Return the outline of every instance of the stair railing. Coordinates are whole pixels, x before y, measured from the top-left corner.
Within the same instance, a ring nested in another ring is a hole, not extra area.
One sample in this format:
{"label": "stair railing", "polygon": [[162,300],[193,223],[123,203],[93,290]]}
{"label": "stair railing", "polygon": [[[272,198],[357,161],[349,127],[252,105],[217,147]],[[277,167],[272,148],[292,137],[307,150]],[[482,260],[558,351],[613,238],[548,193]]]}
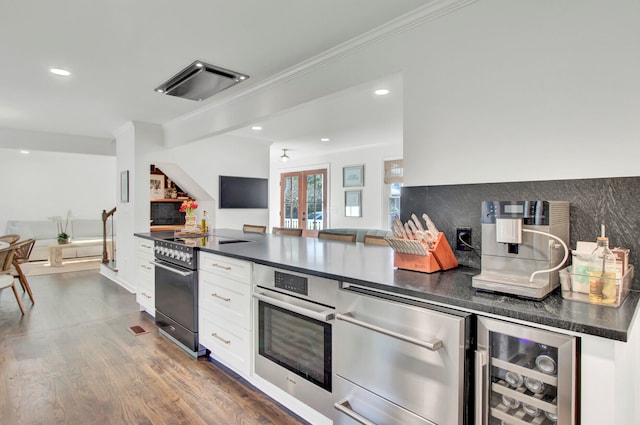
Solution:
{"label": "stair railing", "polygon": [[107,221],[111,216],[111,234],[112,238],[111,243],[111,259],[115,261],[115,246],[113,238],[114,232],[114,223],[113,216],[116,211],[116,206],[109,211],[104,210],[102,211],[103,233],[103,250],[102,263],[106,264],[110,262],[110,258],[109,253],[107,247]]}

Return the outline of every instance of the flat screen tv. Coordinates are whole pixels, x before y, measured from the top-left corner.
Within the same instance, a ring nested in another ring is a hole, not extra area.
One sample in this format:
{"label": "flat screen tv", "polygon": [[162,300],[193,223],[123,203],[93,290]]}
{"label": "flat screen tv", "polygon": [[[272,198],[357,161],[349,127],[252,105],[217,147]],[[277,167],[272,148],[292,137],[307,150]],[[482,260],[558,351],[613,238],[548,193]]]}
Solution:
{"label": "flat screen tv", "polygon": [[219,176],[219,208],[224,209],[243,208],[264,209],[268,208],[268,179],[264,178],[253,178],[245,177],[223,176]]}

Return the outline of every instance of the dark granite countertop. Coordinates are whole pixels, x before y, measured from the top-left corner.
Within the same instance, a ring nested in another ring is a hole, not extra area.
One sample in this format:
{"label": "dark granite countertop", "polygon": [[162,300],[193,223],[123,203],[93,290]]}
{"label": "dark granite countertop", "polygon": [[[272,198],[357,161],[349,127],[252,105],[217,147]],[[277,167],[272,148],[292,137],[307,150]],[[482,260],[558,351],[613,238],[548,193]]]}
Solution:
{"label": "dark granite countertop", "polygon": [[[616,308],[565,300],[557,290],[541,301],[526,300],[515,297],[478,291],[471,286],[471,276],[480,273],[479,269],[463,267],[448,271],[429,274],[396,269],[393,266],[393,251],[390,247],[307,238],[251,233],[228,229],[217,229],[212,232],[212,237],[198,239],[198,250],[246,260],[283,269],[339,280],[422,300],[427,303],[438,304],[474,312],[489,314],[548,327],[622,341],[626,341],[633,322],[640,298],[640,291],[632,290],[620,307]],[[134,234],[151,240],[172,237],[172,233],[155,232]],[[218,245],[216,237],[241,239],[249,242]]]}

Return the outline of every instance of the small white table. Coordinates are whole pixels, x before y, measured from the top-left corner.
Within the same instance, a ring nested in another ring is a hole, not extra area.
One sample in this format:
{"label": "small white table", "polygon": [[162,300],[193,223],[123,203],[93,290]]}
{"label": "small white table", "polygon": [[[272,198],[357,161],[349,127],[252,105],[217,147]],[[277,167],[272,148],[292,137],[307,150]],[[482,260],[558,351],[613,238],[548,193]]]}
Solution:
{"label": "small white table", "polygon": [[[94,246],[102,246],[104,240],[100,239],[93,240],[84,240],[74,241],[64,244],[53,244],[48,247],[49,251],[48,256],[50,266],[58,267],[62,265],[62,250],[65,248],[74,248]],[[107,246],[109,246],[111,242],[107,240]]]}

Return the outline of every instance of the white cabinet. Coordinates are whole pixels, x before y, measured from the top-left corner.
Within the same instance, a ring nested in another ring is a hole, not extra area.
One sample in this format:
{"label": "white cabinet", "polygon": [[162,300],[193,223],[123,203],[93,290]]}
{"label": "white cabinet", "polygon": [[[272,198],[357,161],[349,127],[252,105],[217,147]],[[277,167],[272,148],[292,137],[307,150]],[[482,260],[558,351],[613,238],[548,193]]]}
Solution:
{"label": "white cabinet", "polygon": [[252,337],[251,289],[252,263],[245,261],[204,252],[199,253],[199,343],[211,351],[211,357],[219,361],[245,377],[249,377],[251,373]]}
{"label": "white cabinet", "polygon": [[146,311],[153,316],[155,316],[155,272],[154,267],[151,263],[154,258],[154,254],[153,250],[154,242],[147,239],[136,237],[136,301],[139,303],[141,310]]}

